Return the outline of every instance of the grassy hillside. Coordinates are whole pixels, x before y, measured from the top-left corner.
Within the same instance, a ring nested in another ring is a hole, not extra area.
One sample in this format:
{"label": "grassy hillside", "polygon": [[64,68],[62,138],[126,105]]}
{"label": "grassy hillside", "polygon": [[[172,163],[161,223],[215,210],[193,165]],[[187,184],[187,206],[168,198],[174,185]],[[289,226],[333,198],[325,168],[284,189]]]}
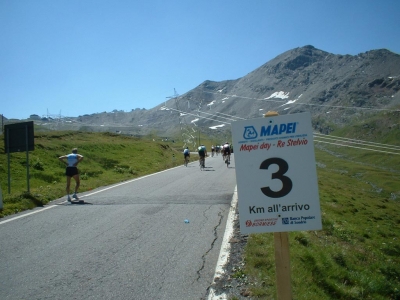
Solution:
{"label": "grassy hillside", "polygon": [[385,112],[373,115],[373,116],[364,115],[359,121],[355,121],[351,124],[335,131],[334,134],[339,136],[348,137],[355,137],[358,139],[374,142],[386,143],[400,146],[400,106],[398,106],[396,111]]}

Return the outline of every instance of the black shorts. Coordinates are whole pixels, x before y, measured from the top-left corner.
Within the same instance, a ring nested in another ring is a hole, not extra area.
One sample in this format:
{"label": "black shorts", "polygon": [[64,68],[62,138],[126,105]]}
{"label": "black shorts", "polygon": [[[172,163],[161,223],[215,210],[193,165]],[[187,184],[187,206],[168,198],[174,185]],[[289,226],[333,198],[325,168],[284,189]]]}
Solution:
{"label": "black shorts", "polygon": [[199,156],[201,157],[205,157],[205,152],[198,152]]}
{"label": "black shorts", "polygon": [[190,155],[189,153],[185,154],[187,153],[184,153],[184,158],[191,156]]}
{"label": "black shorts", "polygon": [[224,155],[230,155],[230,149],[226,149],[225,147],[224,151]]}
{"label": "black shorts", "polygon": [[72,177],[79,174],[78,169],[77,167],[67,167],[66,170],[66,176]]}

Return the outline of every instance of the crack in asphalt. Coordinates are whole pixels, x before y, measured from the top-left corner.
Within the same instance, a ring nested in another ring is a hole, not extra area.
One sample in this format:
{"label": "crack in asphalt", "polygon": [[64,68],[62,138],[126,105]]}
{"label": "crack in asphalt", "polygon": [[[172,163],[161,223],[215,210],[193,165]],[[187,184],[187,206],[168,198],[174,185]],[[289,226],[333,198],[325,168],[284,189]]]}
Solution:
{"label": "crack in asphalt", "polygon": [[223,210],[218,213],[219,219],[218,224],[213,228],[214,234],[214,238],[211,243],[209,249],[202,255],[201,260],[202,258],[202,263],[201,267],[197,270],[197,277],[192,283],[196,282],[195,281],[199,281],[201,277],[201,272],[204,268],[206,260],[206,257],[210,251],[214,248],[214,245],[216,241],[218,238],[217,230],[221,224],[223,219],[223,214],[221,214],[225,211]]}

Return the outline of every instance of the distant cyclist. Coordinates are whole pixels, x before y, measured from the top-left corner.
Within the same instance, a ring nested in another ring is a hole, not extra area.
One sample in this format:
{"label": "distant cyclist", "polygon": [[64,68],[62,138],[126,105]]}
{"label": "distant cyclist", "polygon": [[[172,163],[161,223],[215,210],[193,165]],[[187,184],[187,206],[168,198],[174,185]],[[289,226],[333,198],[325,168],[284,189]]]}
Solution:
{"label": "distant cyclist", "polygon": [[185,165],[187,164],[187,160],[188,162],[190,158],[190,152],[188,148],[189,147],[186,147],[183,152]]}
{"label": "distant cyclist", "polygon": [[231,150],[230,152],[231,148],[230,145],[227,141],[223,146],[222,148],[223,154],[223,155],[225,158],[225,163],[227,159],[229,163],[230,162],[230,158]]}
{"label": "distant cyclist", "polygon": [[212,155],[213,158],[215,152],[215,148],[213,144],[211,147]]}
{"label": "distant cyclist", "polygon": [[203,167],[205,167],[205,156],[207,156],[207,151],[205,146],[204,145],[200,145],[198,148],[199,160],[200,164],[203,164]]}

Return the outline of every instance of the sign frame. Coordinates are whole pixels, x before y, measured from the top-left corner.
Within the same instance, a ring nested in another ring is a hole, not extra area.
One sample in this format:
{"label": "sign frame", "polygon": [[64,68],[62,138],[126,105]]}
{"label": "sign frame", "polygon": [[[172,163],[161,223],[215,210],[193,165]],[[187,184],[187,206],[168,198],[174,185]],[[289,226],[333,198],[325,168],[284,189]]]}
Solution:
{"label": "sign frame", "polygon": [[236,121],[232,123],[232,135],[235,152],[234,157],[239,199],[238,203],[241,234],[268,232],[282,232],[312,230],[321,230],[322,226],[315,159],[312,127],[310,112],[294,114],[273,116],[271,117]]}

